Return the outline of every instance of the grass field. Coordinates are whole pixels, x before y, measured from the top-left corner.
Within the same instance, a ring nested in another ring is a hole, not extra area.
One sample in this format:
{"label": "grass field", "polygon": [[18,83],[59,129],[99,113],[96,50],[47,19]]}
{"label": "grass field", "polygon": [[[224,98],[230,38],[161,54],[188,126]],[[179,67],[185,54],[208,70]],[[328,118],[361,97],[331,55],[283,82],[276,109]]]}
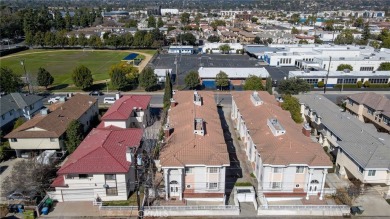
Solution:
{"label": "grass field", "polygon": [[6,66],[12,69],[15,73],[24,74],[23,65],[22,67],[19,60],[24,60],[27,72],[31,73],[32,75],[36,75],[39,67],[43,67],[51,73],[54,78],[53,86],[62,87],[66,87],[72,83],[71,74],[74,68],[79,65],[84,65],[90,69],[93,75],[94,81],[100,81],[110,78],[108,73],[111,65],[119,63],[125,56],[132,52],[141,52],[150,56],[152,56],[156,51],[149,50],[137,51],[138,50],[130,51],[86,51],[80,50],[76,51],[68,50],[29,50],[3,57],[0,59],[1,67]]}

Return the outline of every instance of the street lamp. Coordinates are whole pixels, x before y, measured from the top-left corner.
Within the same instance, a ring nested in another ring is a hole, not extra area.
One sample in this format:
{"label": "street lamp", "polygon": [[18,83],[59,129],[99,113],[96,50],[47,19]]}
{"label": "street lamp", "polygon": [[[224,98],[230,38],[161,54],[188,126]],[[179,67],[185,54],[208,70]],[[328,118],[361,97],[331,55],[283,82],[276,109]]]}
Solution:
{"label": "street lamp", "polygon": [[31,93],[30,88],[30,86],[28,76],[27,74],[24,60],[21,60],[20,63],[23,67],[24,68],[25,76],[27,84],[29,95]]}

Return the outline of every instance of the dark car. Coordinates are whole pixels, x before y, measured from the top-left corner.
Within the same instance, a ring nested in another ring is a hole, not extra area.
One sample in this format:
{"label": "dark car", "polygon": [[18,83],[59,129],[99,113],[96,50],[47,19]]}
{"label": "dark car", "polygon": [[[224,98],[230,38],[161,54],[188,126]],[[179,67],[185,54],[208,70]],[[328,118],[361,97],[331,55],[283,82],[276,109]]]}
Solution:
{"label": "dark car", "polygon": [[93,91],[88,95],[93,96],[100,96],[105,95],[100,91]]}

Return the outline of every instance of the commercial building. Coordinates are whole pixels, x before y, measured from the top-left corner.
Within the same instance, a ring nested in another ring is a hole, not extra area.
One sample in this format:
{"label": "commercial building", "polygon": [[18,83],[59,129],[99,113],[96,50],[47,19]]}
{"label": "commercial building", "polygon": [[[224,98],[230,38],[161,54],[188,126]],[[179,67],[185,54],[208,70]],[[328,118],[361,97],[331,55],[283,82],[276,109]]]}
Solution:
{"label": "commercial building", "polygon": [[168,50],[168,53],[171,54],[193,54],[194,52],[194,47],[192,46],[187,46],[182,45],[178,46],[170,46]]}
{"label": "commercial building", "polygon": [[159,162],[163,171],[163,176],[166,194],[166,200],[184,200],[188,202],[193,201],[209,201],[225,203],[226,173],[226,169],[230,164],[229,157],[218,112],[213,93],[208,92],[177,91],[173,97],[168,115],[167,122],[164,127],[165,140],[166,144],[161,149]]}
{"label": "commercial building", "polygon": [[[237,50],[242,50],[244,46],[239,43],[205,43],[203,47],[202,48],[202,53],[222,53],[221,49],[220,51],[220,46],[223,45],[227,45],[231,48],[230,49],[229,53],[234,54],[236,54]],[[213,52],[210,52],[211,51]]]}
{"label": "commercial building", "polygon": [[332,168],[332,163],[319,144],[312,141],[305,125],[297,124],[291,119],[290,112],[283,110],[274,96],[264,91],[259,92],[243,91],[243,92],[232,92],[232,107],[231,116],[235,129],[238,131],[240,140],[243,142],[247,158],[250,163],[257,181],[259,196],[265,196],[266,200],[289,198],[293,197],[309,199],[310,196],[316,196],[323,200],[325,181],[328,168]]}
{"label": "commercial building", "polygon": [[390,197],[390,140],[389,134],[377,132],[377,129],[371,124],[367,124],[363,123],[347,112],[343,112],[339,107],[326,98],[320,95],[299,95],[298,97],[301,103],[301,113],[305,121],[309,123],[315,136],[318,136],[318,142],[327,150],[336,157],[335,170],[338,176],[342,178],[357,179],[364,184],[377,185],[382,187],[381,192],[384,196]]}

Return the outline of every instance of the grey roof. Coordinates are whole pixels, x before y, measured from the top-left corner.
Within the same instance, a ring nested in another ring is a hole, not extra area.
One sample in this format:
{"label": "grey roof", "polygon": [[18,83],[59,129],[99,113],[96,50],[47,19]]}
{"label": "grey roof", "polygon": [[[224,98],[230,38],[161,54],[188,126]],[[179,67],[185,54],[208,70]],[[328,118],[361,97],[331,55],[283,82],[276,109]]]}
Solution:
{"label": "grey roof", "polygon": [[298,95],[299,100],[311,109],[315,110],[317,115],[321,116],[322,123],[327,129],[333,132],[339,139],[337,142],[344,152],[348,154],[353,160],[359,164],[362,168],[369,169],[381,168],[390,169],[390,138],[388,134],[378,132],[373,125],[364,123],[360,121],[352,115],[346,112],[342,112],[340,108],[322,95]]}
{"label": "grey roof", "polygon": [[27,106],[31,105],[38,101],[43,99],[43,97],[35,95],[22,94],[18,93],[11,93],[0,98],[0,106],[1,104],[0,110],[0,114],[3,115],[7,113],[13,109],[15,110],[22,109]]}
{"label": "grey roof", "polygon": [[259,45],[245,45],[244,47],[246,51],[253,54],[257,54],[259,53],[263,54],[264,52],[285,51],[287,50],[285,48],[275,47],[271,47]]}

